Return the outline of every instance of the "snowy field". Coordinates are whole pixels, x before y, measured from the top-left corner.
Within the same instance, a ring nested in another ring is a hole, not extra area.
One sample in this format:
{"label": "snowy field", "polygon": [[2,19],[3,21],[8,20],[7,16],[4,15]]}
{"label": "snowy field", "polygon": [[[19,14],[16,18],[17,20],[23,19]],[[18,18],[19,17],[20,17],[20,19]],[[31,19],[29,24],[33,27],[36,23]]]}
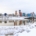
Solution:
{"label": "snowy field", "polygon": [[14,36],[36,36],[36,22],[34,23],[27,23],[30,25],[26,25],[14,26],[0,26],[0,36],[5,36],[6,34],[10,35],[11,34]]}

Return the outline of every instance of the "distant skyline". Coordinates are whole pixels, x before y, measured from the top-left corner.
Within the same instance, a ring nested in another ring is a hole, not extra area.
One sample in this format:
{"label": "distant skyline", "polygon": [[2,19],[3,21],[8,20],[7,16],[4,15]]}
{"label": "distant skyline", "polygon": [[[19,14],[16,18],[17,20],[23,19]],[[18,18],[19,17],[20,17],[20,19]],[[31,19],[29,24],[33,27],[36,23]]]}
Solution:
{"label": "distant skyline", "polygon": [[14,13],[16,9],[18,12],[19,8],[22,12],[28,13],[35,12],[36,14],[36,0],[0,0],[0,13]]}

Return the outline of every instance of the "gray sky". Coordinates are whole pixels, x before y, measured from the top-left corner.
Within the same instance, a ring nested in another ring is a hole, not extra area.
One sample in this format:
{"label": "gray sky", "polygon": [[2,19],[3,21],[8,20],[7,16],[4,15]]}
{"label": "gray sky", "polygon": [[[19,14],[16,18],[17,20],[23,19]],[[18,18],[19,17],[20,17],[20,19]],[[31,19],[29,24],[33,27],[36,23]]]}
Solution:
{"label": "gray sky", "polygon": [[17,12],[20,8],[21,10],[21,11],[26,13],[35,12],[36,14],[36,0],[0,0],[0,12],[2,13],[6,13],[4,12],[9,13],[14,13],[15,10],[17,10]]}

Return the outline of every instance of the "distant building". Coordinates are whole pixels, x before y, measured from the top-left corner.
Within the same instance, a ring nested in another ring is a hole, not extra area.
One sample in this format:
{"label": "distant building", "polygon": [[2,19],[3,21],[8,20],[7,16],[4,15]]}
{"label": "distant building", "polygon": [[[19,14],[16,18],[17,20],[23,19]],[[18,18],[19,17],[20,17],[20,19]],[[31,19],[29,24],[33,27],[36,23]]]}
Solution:
{"label": "distant building", "polygon": [[15,11],[15,15],[17,16],[17,11]]}
{"label": "distant building", "polygon": [[29,13],[28,12],[27,17],[31,17],[32,15],[33,14]]}
{"label": "distant building", "polygon": [[22,13],[20,9],[19,12],[19,16],[22,16]]}
{"label": "distant building", "polygon": [[35,13],[34,12],[31,13],[32,15],[33,18],[35,15]]}
{"label": "distant building", "polygon": [[26,14],[24,13],[22,13],[22,16],[26,16]]}
{"label": "distant building", "polygon": [[4,13],[4,16],[7,16],[7,13]]}

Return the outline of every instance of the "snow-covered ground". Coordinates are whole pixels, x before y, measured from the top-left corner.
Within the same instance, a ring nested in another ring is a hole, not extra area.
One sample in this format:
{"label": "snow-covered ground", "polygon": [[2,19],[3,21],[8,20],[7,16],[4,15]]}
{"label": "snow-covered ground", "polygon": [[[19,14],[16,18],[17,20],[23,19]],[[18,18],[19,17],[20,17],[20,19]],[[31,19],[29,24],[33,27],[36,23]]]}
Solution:
{"label": "snow-covered ground", "polygon": [[0,26],[0,36],[3,35],[1,36],[5,36],[5,34],[13,34],[13,36],[36,36],[36,22],[34,23],[27,23],[30,25],[26,25],[14,26]]}

